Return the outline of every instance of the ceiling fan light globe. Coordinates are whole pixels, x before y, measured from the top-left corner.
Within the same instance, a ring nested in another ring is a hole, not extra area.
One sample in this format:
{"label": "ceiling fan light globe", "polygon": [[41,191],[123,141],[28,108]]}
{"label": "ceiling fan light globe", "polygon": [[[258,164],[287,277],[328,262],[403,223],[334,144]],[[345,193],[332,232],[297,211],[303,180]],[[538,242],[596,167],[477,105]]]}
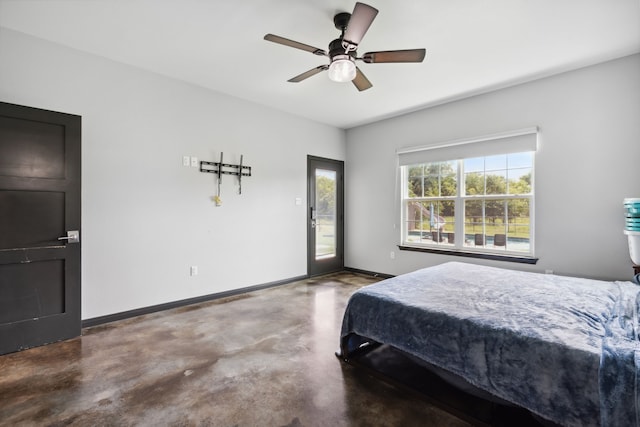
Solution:
{"label": "ceiling fan light globe", "polygon": [[345,82],[352,81],[356,76],[356,68],[355,64],[353,60],[349,58],[337,58],[332,61],[329,67],[328,74],[329,78],[333,81],[338,82]]}

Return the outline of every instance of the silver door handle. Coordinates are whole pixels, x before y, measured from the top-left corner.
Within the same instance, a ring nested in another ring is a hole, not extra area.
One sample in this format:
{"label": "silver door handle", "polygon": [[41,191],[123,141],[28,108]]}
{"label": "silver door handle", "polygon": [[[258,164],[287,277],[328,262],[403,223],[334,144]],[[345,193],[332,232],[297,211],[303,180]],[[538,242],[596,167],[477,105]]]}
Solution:
{"label": "silver door handle", "polygon": [[70,230],[72,231],[67,231],[67,236],[58,238],[59,241],[65,240],[69,243],[78,243],[79,241],[79,231],[77,230]]}

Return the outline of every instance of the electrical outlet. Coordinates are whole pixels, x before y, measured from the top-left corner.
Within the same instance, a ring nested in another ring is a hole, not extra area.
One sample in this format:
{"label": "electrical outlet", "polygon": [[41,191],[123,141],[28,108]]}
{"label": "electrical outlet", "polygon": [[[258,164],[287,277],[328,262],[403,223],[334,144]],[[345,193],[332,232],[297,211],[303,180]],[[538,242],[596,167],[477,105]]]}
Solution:
{"label": "electrical outlet", "polygon": [[191,167],[198,167],[199,165],[198,158],[196,157],[191,157],[190,159],[191,163]]}
{"label": "electrical outlet", "polygon": [[196,266],[191,266],[190,269],[190,276],[197,276],[198,274],[198,267]]}
{"label": "electrical outlet", "polygon": [[190,166],[190,157],[188,156],[183,156],[182,159],[182,165],[186,167]]}
{"label": "electrical outlet", "polygon": [[391,260],[395,259],[395,253],[396,252],[392,251],[390,253],[390,259],[393,259]]}

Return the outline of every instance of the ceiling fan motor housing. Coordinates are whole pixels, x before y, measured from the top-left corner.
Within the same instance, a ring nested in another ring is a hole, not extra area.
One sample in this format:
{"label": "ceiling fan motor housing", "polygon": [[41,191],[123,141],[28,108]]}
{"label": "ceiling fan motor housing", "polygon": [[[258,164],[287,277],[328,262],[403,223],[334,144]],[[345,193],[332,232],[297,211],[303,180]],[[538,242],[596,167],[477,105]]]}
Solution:
{"label": "ceiling fan motor housing", "polygon": [[341,37],[332,41],[329,45],[329,56],[332,62],[337,56],[343,59],[348,59],[355,60],[356,55],[356,51],[354,50],[346,52],[342,44],[343,40]]}

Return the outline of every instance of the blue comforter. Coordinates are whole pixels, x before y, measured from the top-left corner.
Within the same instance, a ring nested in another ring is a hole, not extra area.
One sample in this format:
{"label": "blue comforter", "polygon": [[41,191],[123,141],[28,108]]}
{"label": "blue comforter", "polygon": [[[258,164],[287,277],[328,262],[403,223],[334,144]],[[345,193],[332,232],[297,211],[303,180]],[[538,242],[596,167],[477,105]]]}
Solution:
{"label": "blue comforter", "polygon": [[341,334],[341,350],[346,359],[366,339],[388,344],[461,377],[475,386],[505,400],[512,402],[556,423],[569,426],[638,426],[640,411],[638,392],[640,388],[640,343],[638,337],[638,306],[640,302],[640,287],[630,282],[609,282],[524,272],[452,262],[389,279],[361,289],[350,298],[344,317]]}

